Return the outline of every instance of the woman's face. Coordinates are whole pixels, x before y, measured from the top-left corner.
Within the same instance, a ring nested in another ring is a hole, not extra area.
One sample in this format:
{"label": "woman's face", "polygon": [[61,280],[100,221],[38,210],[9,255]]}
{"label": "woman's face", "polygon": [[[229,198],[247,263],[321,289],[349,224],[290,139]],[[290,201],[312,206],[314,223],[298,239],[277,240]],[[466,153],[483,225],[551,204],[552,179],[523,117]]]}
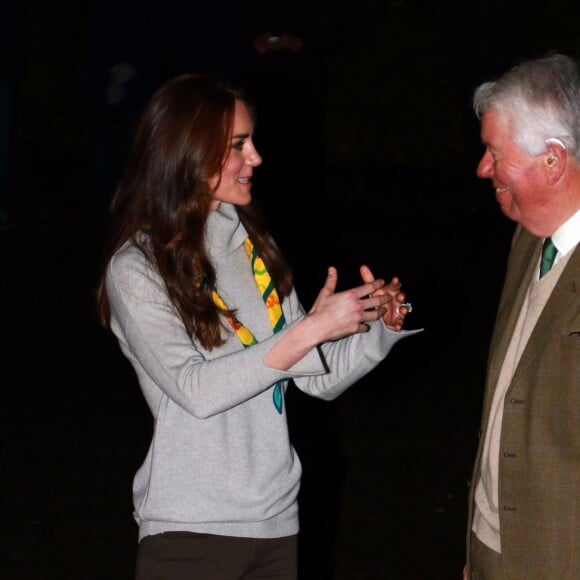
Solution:
{"label": "woman's face", "polygon": [[246,105],[241,100],[236,100],[232,135],[230,139],[230,146],[222,168],[221,174],[213,177],[209,180],[210,187],[214,190],[212,207],[215,211],[222,202],[240,205],[248,205],[252,199],[251,192],[251,182],[254,168],[261,164],[262,159],[256,149],[252,140],[253,128],[253,123]]}

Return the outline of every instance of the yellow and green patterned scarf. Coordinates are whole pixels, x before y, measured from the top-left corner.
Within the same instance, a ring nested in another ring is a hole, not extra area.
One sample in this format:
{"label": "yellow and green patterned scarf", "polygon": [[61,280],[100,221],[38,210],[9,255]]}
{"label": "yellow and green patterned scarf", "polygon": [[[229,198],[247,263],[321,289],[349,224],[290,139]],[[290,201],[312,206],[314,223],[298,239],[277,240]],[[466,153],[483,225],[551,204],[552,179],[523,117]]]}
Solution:
{"label": "yellow and green patterned scarf", "polygon": [[[254,277],[267,309],[274,333],[278,332],[285,324],[285,320],[277,292],[274,286],[268,271],[262,259],[258,254],[250,239],[246,238],[244,245],[252,266]],[[257,340],[250,330],[234,317],[228,317],[229,322],[244,347],[247,347],[257,343]],[[277,411],[281,414],[283,410],[283,400],[282,381],[278,381],[275,386],[273,393],[273,402]],[[215,289],[210,292],[214,303],[222,309],[227,309],[226,305]]]}

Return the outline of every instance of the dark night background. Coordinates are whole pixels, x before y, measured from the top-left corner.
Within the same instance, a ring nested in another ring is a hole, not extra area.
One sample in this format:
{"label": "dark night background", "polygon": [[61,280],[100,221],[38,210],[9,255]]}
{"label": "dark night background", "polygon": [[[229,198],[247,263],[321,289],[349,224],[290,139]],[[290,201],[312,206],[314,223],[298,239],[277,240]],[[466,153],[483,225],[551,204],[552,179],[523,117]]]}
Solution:
{"label": "dark night background", "polygon": [[[498,212],[490,186],[477,180],[474,170],[482,150],[469,99],[475,87],[523,59],[555,50],[580,57],[580,3],[573,1],[424,0],[192,1],[137,2],[50,0],[4,0],[0,8],[0,235],[4,401],[2,408],[2,554],[6,579],[126,580],[132,577],[137,531],[132,519],[131,483],[149,442],[151,421],[132,372],[112,338],[97,326],[92,303],[108,206],[123,161],[132,125],[146,98],[167,78],[188,70],[209,70],[245,84],[257,103],[256,143],[265,160],[255,177],[254,194],[267,208],[276,237],[294,267],[297,287],[307,308],[319,290],[329,263],[338,266],[341,287],[358,283],[358,265],[364,262],[384,278],[399,275],[415,308],[406,325],[426,331],[397,345],[385,362],[336,401],[323,403],[291,390],[288,399],[290,427],[305,468],[301,498],[301,580],[443,580],[460,578],[463,563],[467,486],[476,444],[487,350],[513,225]],[[266,32],[296,34],[305,41],[301,52],[256,53],[252,40]]]}

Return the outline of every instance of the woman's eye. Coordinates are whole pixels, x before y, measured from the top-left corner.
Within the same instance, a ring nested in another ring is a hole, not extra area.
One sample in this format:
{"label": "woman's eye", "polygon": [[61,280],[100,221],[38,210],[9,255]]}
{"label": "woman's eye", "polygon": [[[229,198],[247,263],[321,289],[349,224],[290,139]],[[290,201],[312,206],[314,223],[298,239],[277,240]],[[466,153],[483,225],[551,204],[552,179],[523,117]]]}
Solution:
{"label": "woman's eye", "polygon": [[243,149],[245,141],[237,141],[232,144],[232,148],[237,150],[240,151]]}

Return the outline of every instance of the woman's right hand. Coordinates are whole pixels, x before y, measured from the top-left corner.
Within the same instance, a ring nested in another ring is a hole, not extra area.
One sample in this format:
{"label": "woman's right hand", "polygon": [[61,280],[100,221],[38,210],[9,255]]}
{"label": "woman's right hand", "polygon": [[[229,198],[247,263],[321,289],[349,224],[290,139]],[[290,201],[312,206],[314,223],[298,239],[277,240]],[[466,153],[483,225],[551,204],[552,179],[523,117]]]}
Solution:
{"label": "woman's right hand", "polygon": [[337,268],[329,267],[325,283],[308,314],[311,323],[316,333],[320,333],[320,342],[338,339],[349,335],[368,331],[367,322],[379,320],[384,313],[384,305],[393,299],[389,294],[376,293],[385,286],[385,280],[378,278],[358,286],[341,292],[336,292],[338,277]]}
{"label": "woman's right hand", "polygon": [[268,366],[282,370],[287,370],[315,347],[324,342],[335,340],[357,333],[367,332],[369,328],[366,322],[375,321],[384,315],[386,303],[393,298],[387,293],[375,293],[386,285],[384,279],[377,279],[348,290],[336,292],[338,274],[335,267],[329,267],[325,283],[309,312],[273,346],[264,359],[264,363]]}

